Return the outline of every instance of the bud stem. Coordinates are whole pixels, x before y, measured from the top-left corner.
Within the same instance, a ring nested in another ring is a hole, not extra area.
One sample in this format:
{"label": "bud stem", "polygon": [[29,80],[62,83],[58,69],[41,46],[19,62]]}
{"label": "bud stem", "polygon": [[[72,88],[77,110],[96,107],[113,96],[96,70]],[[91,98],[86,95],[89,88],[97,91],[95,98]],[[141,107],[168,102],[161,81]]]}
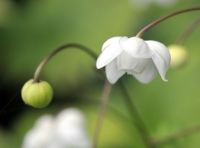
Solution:
{"label": "bud stem", "polygon": [[200,18],[199,18],[193,22],[180,36],[177,40],[176,43],[177,44],[181,45],[190,34],[200,25]]}
{"label": "bud stem", "polygon": [[196,7],[184,9],[171,13],[164,16],[151,23],[145,27],[140,31],[139,30],[138,34],[135,36],[140,38],[141,37],[142,37],[143,34],[148,30],[157,24],[165,20],[166,19],[176,15],[179,14],[190,11],[199,10],[200,10],[200,6],[198,7]]}
{"label": "bud stem", "polygon": [[97,58],[97,56],[93,51],[86,47],[82,45],[73,43],[71,44],[67,44],[60,47],[56,49],[45,58],[39,65],[36,70],[34,75],[34,79],[33,83],[38,83],[39,81],[39,76],[42,69],[47,62],[56,54],[62,50],[65,49],[72,47],[78,48],[86,52],[87,53],[96,60]]}

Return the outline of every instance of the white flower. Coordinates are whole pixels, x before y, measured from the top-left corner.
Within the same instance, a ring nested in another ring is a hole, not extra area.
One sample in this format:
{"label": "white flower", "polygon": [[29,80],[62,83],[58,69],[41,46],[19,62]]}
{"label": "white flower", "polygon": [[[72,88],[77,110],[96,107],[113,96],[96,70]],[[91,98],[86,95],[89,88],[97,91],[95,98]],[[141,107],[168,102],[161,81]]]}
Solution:
{"label": "white flower", "polygon": [[131,4],[135,9],[144,10],[146,9],[152,5],[156,5],[160,7],[165,8],[171,7],[177,4],[179,0],[129,0]]}
{"label": "white flower", "polygon": [[58,140],[60,143],[61,144],[67,148],[91,148],[92,146],[90,141],[89,140],[87,133],[85,129],[85,119],[83,113],[78,110],[74,108],[69,108],[71,109],[66,109],[60,112],[57,116],[55,120],[55,134],[58,139]]}
{"label": "white flower", "polygon": [[29,130],[24,139],[22,146],[22,148],[47,148],[47,144],[50,142],[51,142],[53,134],[53,123],[54,125],[53,117],[50,115],[43,115],[37,120],[34,126],[31,130]]}
{"label": "white flower", "polygon": [[31,130],[29,130],[25,136],[23,141],[22,148],[90,148],[93,146],[92,145],[87,134],[85,126],[85,119],[83,114],[78,110],[74,108],[69,108],[62,111],[55,117],[54,117],[50,115],[44,115],[37,120],[34,126]]}
{"label": "white flower", "polygon": [[103,44],[102,51],[101,55],[98,57],[96,65],[98,69],[102,68],[102,67],[106,66],[106,75],[109,82],[113,84],[122,76],[126,73],[133,75],[136,79],[143,83],[148,83],[153,79],[154,79],[158,72],[163,80],[166,81],[165,76],[166,73],[169,67],[171,58],[168,50],[166,46],[159,42],[155,41],[145,41],[140,38],[136,37],[130,37],[132,38],[124,37],[114,37],[109,39]]}

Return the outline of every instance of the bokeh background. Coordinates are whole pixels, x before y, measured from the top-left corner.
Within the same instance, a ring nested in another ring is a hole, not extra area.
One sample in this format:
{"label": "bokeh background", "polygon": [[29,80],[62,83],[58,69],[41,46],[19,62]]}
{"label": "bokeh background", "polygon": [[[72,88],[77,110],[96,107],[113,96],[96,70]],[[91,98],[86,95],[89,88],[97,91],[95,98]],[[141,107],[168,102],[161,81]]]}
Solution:
{"label": "bokeh background", "polygon": [[[174,1],[165,4],[157,2],[150,3],[144,0],[140,3],[136,0],[103,0],[99,1],[89,0],[60,0],[56,1],[48,0],[0,0],[0,92],[0,148],[17,148],[21,146],[25,134],[34,124],[35,120],[40,116],[44,114],[55,114],[64,108],[71,107],[75,107],[81,110],[85,114],[87,122],[87,129],[90,139],[92,140],[104,81],[97,71],[95,65],[95,61],[84,52],[73,48],[63,51],[55,56],[44,68],[40,78],[49,82],[52,86],[54,90],[54,97],[52,103],[47,107],[43,109],[37,109],[24,105],[21,99],[20,91],[24,83],[33,77],[34,72],[37,66],[43,59],[48,54],[54,49],[62,45],[69,43],[79,43],[88,47],[93,50],[96,54],[100,54],[102,44],[109,38],[115,36],[134,36],[144,27],[161,16],[177,10],[200,5],[199,0],[184,0]],[[129,75],[125,75],[122,79],[138,110],[149,130],[152,137],[164,137],[184,128],[200,124],[200,48],[200,26],[183,44],[188,50],[189,56],[189,60],[186,66],[182,68],[168,71],[167,76],[168,82],[163,82],[159,76],[149,84],[142,84]],[[146,148],[139,136],[135,127],[131,121],[122,97],[117,86],[113,86],[109,101],[108,106],[99,141],[99,148]],[[199,17],[200,12],[194,11],[173,17],[157,25],[143,35],[144,40],[156,40],[163,43],[167,46],[174,43],[181,33],[195,20]],[[198,148],[200,144],[200,132],[195,134],[162,146],[164,148]]]}

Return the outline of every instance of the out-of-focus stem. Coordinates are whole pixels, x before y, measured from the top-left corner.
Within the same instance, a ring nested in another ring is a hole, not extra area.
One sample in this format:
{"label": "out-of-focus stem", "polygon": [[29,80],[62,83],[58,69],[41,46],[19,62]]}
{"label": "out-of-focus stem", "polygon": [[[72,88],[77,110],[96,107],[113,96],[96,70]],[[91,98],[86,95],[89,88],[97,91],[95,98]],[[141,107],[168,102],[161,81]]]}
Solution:
{"label": "out-of-focus stem", "polygon": [[153,147],[150,142],[149,139],[148,130],[145,124],[144,123],[144,122],[140,116],[140,115],[137,110],[134,104],[134,103],[129,95],[122,82],[123,81],[118,80],[118,83],[121,91],[124,97],[124,99],[123,99],[131,116],[138,131],[141,137],[148,148],[153,148]]}
{"label": "out-of-focus stem", "polygon": [[152,145],[154,145],[154,147],[160,146],[166,144],[170,142],[172,142],[183,137],[188,136],[193,134],[198,133],[200,132],[200,125],[195,125],[197,126],[194,126],[187,128],[184,129],[174,133],[162,139],[157,139],[156,141],[156,139],[152,141]]}
{"label": "out-of-focus stem", "polygon": [[109,83],[107,79],[106,80],[102,94],[101,103],[99,109],[99,111],[96,124],[94,135],[93,140],[93,148],[97,148],[98,141],[100,133],[101,128],[103,121],[103,120],[105,113],[108,100],[112,85]]}
{"label": "out-of-focus stem", "polygon": [[193,22],[180,36],[180,37],[177,39],[176,44],[180,44],[181,45],[192,32],[200,25],[200,18],[199,18]]}

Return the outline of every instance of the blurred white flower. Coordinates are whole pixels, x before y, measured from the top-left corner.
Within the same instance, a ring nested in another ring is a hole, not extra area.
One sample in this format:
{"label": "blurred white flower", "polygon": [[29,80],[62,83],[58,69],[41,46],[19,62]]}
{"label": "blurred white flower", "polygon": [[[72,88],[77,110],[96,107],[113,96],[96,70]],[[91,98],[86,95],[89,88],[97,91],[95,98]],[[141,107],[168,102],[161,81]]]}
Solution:
{"label": "blurred white flower", "polygon": [[92,148],[91,143],[87,134],[85,127],[85,119],[83,114],[78,110],[74,108],[70,108],[62,111],[54,118],[50,115],[45,115],[39,118],[36,122],[34,126],[25,136],[22,146],[22,148]]}
{"label": "blurred white flower", "polygon": [[28,132],[25,137],[23,143],[22,148],[47,148],[47,144],[52,140],[53,136],[53,128],[54,124],[53,117],[50,115],[43,115],[45,116],[41,116],[36,122],[33,128],[29,131]]}
{"label": "blurred white flower", "polygon": [[67,148],[90,148],[92,147],[85,129],[85,120],[84,116],[79,110],[72,108],[70,109],[66,109],[60,112],[57,116],[55,120],[55,134],[60,143],[61,144]]}
{"label": "blurred white flower", "polygon": [[165,8],[165,7],[168,8],[166,7],[171,7],[178,3],[178,0],[154,0],[154,3],[159,6]]}
{"label": "blurred white flower", "polygon": [[109,39],[103,44],[102,51],[101,55],[98,57],[96,65],[98,69],[102,68],[102,67],[106,66],[106,75],[109,82],[113,84],[122,76],[126,73],[133,75],[136,79],[143,83],[148,83],[153,79],[154,79],[159,71],[160,75],[164,81],[168,81],[165,79],[165,75],[169,67],[170,61],[170,55],[168,50],[166,46],[159,42],[155,41],[145,41],[140,38],[136,37],[130,37],[132,38],[124,37],[114,37]]}
{"label": "blurred white flower", "polygon": [[152,5],[156,5],[160,7],[165,8],[171,7],[178,3],[178,0],[129,0],[131,5],[135,8],[138,9],[142,10],[146,9],[150,6]]}

